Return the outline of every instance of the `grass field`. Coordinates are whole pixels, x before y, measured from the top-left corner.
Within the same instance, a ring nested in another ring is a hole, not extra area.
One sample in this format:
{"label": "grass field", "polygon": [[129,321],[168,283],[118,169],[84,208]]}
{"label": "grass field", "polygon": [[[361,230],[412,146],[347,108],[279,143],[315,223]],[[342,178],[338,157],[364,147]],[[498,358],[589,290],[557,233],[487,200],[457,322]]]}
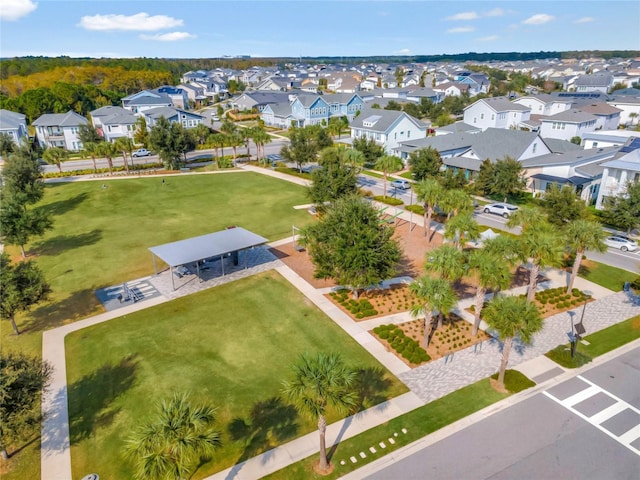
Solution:
{"label": "grass field", "polygon": [[[314,421],[298,415],[292,407],[278,398],[282,380],[290,378],[291,367],[303,352],[331,351],[341,353],[347,365],[360,369],[362,408],[366,408],[406,391],[406,387],[380,366],[378,362],[277,273],[268,272],[192,295],[71,334],[66,338],[66,347],[73,472],[78,479],[88,472],[100,472],[101,478],[131,478],[130,464],[121,456],[122,443],[135,426],[148,419],[155,402],[175,392],[190,392],[193,399],[210,401],[218,407],[218,424],[223,430],[224,447],[216,454],[213,461],[203,466],[194,478],[201,478],[258,454],[274,446],[317,429]],[[332,413],[329,420],[334,421],[340,417]]]}
{"label": "grass field", "polygon": [[623,291],[622,290],[626,281],[631,282],[638,277],[639,274],[587,259],[582,261],[579,273],[579,276],[611,290],[615,292]]}
{"label": "grass field", "polygon": [[102,312],[102,307],[93,293],[96,289],[153,274],[153,264],[148,247],[221,230],[230,225],[238,225],[260,234],[271,241],[291,235],[291,225],[304,226],[313,220],[305,210],[293,210],[294,205],[308,203],[304,187],[253,173],[222,173],[211,175],[190,175],[166,177],[164,185],[161,178],[145,178],[53,184],[48,184],[43,204],[53,214],[54,228],[27,246],[27,251],[43,270],[53,289],[52,300],[17,320],[25,333],[17,338],[10,333],[10,328],[3,329],[3,347],[40,355],[40,331]]}

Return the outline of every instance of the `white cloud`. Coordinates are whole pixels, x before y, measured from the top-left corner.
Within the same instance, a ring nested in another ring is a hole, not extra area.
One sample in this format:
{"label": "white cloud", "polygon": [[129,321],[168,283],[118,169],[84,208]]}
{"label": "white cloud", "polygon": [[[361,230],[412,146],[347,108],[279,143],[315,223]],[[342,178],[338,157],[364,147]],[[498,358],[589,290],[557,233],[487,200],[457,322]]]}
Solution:
{"label": "white cloud", "polygon": [[37,3],[35,3],[31,0],[2,0],[0,3],[0,20],[14,21],[20,19],[20,18],[29,14],[37,8]]}
{"label": "white cloud", "polygon": [[476,41],[481,42],[489,42],[497,40],[500,38],[498,35],[490,35],[492,36],[480,37],[482,38],[477,38]]}
{"label": "white cloud", "polygon": [[524,24],[535,25],[539,25],[547,23],[555,19],[555,17],[551,15],[545,14],[536,14],[521,22]]}
{"label": "white cloud", "polygon": [[112,14],[104,15],[86,16],[82,17],[79,26],[88,30],[101,31],[153,31],[170,28],[174,28],[183,25],[183,20],[163,15],[157,15],[151,16],[146,13],[142,12],[129,16]]}
{"label": "white cloud", "polygon": [[455,27],[457,28],[452,28],[447,30],[447,33],[453,33],[451,34],[460,33],[464,33],[476,31],[474,27]]}
{"label": "white cloud", "polygon": [[446,20],[455,20],[453,21],[462,20],[473,20],[479,18],[479,15],[475,12],[471,11],[473,12],[463,12],[447,17],[446,16]]}
{"label": "white cloud", "polygon": [[409,55],[412,53],[410,49],[406,48],[398,50],[392,53],[395,55]]}
{"label": "white cloud", "polygon": [[578,24],[589,23],[595,21],[594,18],[590,17],[584,17],[574,21],[573,23]]}
{"label": "white cloud", "polygon": [[186,32],[169,32],[171,33],[157,34],[153,35],[141,34],[140,38],[144,40],[160,41],[165,42],[179,41],[189,39],[196,38],[196,35],[191,34]]}
{"label": "white cloud", "polygon": [[496,8],[487,12],[483,13],[483,16],[488,17],[496,17],[503,16],[505,15],[505,11],[500,8]]}

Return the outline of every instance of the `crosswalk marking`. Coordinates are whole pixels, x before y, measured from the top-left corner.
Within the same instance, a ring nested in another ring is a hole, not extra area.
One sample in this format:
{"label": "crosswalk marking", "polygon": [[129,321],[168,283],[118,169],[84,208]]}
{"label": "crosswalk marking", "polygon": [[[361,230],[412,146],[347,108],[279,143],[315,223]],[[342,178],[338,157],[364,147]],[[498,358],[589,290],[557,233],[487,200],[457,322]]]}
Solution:
{"label": "crosswalk marking", "polygon": [[[559,399],[547,391],[541,392],[546,396],[589,423],[604,433],[636,454],[640,456],[640,450],[630,444],[640,437],[640,424],[636,425],[620,435],[616,435],[602,426],[602,424],[611,418],[627,409],[635,412],[640,415],[640,410],[588,380],[580,375],[575,377],[588,384],[588,387],[573,395],[564,400]],[[616,403],[607,407],[590,417],[580,412],[574,408],[579,403],[599,393],[603,393],[616,401]]]}

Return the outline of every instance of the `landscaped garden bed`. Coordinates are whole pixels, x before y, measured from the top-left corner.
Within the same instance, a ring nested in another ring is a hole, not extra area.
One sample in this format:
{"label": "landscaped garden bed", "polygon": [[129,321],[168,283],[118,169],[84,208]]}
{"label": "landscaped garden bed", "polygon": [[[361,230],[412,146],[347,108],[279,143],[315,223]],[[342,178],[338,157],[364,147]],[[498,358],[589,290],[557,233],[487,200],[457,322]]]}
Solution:
{"label": "landscaped garden bed", "polygon": [[[399,329],[403,335],[421,345],[424,337],[423,319],[419,319],[392,326],[394,329],[387,327],[380,330],[371,331],[388,350],[394,352],[404,361],[412,367],[418,366],[428,361],[439,358],[474,345],[490,338],[485,332],[479,331],[477,336],[472,336],[472,325],[455,314],[449,314],[444,322],[443,327],[434,331],[431,340],[426,352],[428,358],[415,362],[411,360],[418,359],[415,355],[408,359],[411,354],[411,349],[403,356],[404,351],[409,343],[405,341],[401,342],[396,338],[404,338],[392,330]],[[386,339],[380,332],[389,332]],[[401,346],[405,347],[403,349],[395,348]],[[392,340],[396,340],[395,347]]]}
{"label": "landscaped garden bed", "polygon": [[396,313],[408,311],[415,303],[413,296],[409,290],[408,284],[397,284],[387,288],[373,289],[367,290],[359,295],[358,300],[354,299],[351,291],[345,288],[334,291],[326,296],[338,305],[356,321],[365,320],[385,315],[391,315]]}

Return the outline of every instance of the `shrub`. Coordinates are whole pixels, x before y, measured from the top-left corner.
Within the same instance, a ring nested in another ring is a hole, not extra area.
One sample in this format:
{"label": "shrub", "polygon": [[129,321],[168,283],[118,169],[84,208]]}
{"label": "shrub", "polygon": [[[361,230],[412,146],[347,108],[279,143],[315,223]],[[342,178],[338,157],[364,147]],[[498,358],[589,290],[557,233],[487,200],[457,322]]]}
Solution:
{"label": "shrub", "polygon": [[378,195],[373,197],[374,200],[389,205],[395,206],[402,205],[404,202],[401,200],[393,197],[385,196]]}
{"label": "shrub", "polygon": [[[537,384],[531,380],[519,371],[509,369],[505,371],[505,380],[504,378],[505,387],[509,392],[513,393],[517,393],[532,387]],[[498,372],[490,377],[493,379],[498,379]]]}

